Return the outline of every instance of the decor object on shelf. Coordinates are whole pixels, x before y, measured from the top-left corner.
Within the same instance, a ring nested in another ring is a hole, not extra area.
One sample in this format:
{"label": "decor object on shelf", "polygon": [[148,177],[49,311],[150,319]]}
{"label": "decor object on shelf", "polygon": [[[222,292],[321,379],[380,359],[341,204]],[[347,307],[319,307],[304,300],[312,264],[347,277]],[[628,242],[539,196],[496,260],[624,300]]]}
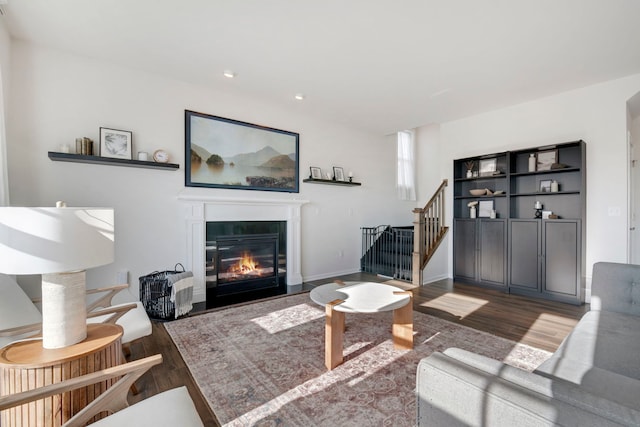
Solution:
{"label": "decor object on shelf", "polygon": [[321,168],[317,167],[310,167],[310,178],[313,179],[322,179],[322,175]]}
{"label": "decor object on shelf", "polygon": [[557,181],[556,180],[552,180],[550,188],[551,193],[552,192],[558,192],[559,190],[559,185]]}
{"label": "decor object on shelf", "polygon": [[332,179],[331,173],[329,172],[327,172],[326,175],[327,179],[330,180]]}
{"label": "decor object on shelf", "polygon": [[472,178],[473,176],[473,169],[475,165],[475,162],[473,161],[467,161],[466,163],[465,161],[466,173],[466,177],[468,178]]}
{"label": "decor object on shelf", "polygon": [[200,187],[257,190],[299,193],[299,133],[270,128],[249,123],[185,110],[185,187]]}
{"label": "decor object on shelf", "polygon": [[535,153],[531,153],[529,156],[528,163],[528,171],[531,172],[535,172],[536,170],[536,164],[537,162]]}
{"label": "decor object on shelf", "polygon": [[558,149],[546,151],[541,151],[537,153],[537,162],[536,166],[538,171],[551,170],[553,164],[555,164],[558,160]]}
{"label": "decor object on shelf", "polygon": [[87,155],[94,155],[94,151],[93,142],[90,138],[85,137],[75,138],[76,148],[76,154]]}
{"label": "decor object on shelf", "polygon": [[42,274],[43,348],[48,349],[62,348],[80,342],[86,338],[85,270],[114,262],[114,210],[110,208],[67,208],[60,201],[57,208],[0,207],[0,272],[8,274]]}
{"label": "decor object on shelf", "polygon": [[140,161],[148,161],[148,153],[143,151],[139,151],[137,155],[137,159]]}
{"label": "decor object on shelf", "polygon": [[487,190],[485,189],[472,189],[468,192],[473,196],[480,196],[485,195]]}
{"label": "decor object on shelf", "polygon": [[479,159],[479,176],[490,176],[494,174],[497,170],[497,158],[490,159]]}
{"label": "decor object on shelf", "polygon": [[542,211],[542,219],[550,219],[550,216],[554,213],[551,211]]}
{"label": "decor object on shelf", "polygon": [[541,202],[540,201],[536,201],[534,205],[535,213],[535,218],[539,219],[542,218],[542,212],[543,206]]}
{"label": "decor object on shelf", "polygon": [[478,216],[481,218],[489,218],[491,215],[491,213],[494,209],[494,201],[492,200],[481,200],[479,203]]}
{"label": "decor object on shelf", "polygon": [[101,127],[100,130],[100,155],[104,157],[124,159],[132,159],[132,132]]}
{"label": "decor object on shelf", "polygon": [[470,218],[476,218],[476,206],[478,205],[478,201],[473,201],[468,203],[468,206],[470,210]]}
{"label": "decor object on shelf", "polygon": [[490,218],[492,219],[496,219],[497,217],[497,213],[495,209],[492,209],[490,213]]}
{"label": "decor object on shelf", "polygon": [[552,181],[550,180],[543,180],[541,181],[540,182],[540,187],[539,191],[542,192],[550,192],[551,190]]}
{"label": "decor object on shelf", "polygon": [[351,171],[350,170],[348,174],[349,182],[353,182],[353,172]]}
{"label": "decor object on shelf", "polygon": [[153,158],[155,162],[162,163],[168,163],[170,158],[169,154],[164,150],[162,149],[157,149],[153,154]]}
{"label": "decor object on shelf", "polygon": [[334,179],[338,181],[345,181],[345,179],[344,172],[342,167],[335,167],[334,165],[333,169],[334,173]]}

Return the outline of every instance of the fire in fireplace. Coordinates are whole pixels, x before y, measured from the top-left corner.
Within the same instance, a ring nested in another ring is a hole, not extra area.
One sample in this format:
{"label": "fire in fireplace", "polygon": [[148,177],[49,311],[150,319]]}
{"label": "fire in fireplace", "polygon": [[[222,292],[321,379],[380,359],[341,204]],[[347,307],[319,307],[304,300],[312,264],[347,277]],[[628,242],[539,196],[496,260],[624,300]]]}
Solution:
{"label": "fire in fireplace", "polygon": [[[250,294],[259,295],[271,289],[284,289],[286,285],[286,252],[281,249],[282,233],[254,233],[254,231],[272,231],[273,227],[255,226],[248,227],[235,225],[231,230],[223,230],[207,223],[206,266],[207,306],[212,305],[210,301],[222,298],[241,295],[241,299],[249,300],[254,298]],[[241,230],[241,234],[235,233]]]}

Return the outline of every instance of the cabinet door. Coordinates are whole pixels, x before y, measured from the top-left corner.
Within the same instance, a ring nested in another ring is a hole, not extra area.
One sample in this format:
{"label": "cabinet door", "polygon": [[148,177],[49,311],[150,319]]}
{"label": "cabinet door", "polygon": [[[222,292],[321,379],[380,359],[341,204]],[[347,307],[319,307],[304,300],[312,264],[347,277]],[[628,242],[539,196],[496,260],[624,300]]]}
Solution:
{"label": "cabinet door", "polygon": [[539,258],[541,253],[540,240],[540,220],[533,219],[529,220],[520,220],[512,219],[510,222],[510,286],[524,289],[532,291],[540,291],[540,265]]}
{"label": "cabinet door", "polygon": [[488,282],[495,285],[505,286],[507,273],[506,265],[507,255],[507,242],[506,238],[507,234],[506,225],[506,219],[496,219],[492,220],[480,220],[479,245],[479,279],[483,282]]}
{"label": "cabinet door", "polygon": [[581,279],[580,275],[581,243],[580,221],[549,220],[543,222],[543,245],[544,249],[543,276],[543,291],[561,296],[579,297]]}
{"label": "cabinet door", "polygon": [[454,277],[470,280],[476,280],[476,219],[454,219]]}

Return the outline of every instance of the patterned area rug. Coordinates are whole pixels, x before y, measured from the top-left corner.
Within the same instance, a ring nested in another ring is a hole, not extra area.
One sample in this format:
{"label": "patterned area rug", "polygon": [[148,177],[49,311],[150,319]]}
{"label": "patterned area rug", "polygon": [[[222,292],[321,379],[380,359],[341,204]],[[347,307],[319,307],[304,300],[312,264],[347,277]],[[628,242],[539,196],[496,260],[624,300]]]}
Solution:
{"label": "patterned area rug", "polygon": [[392,313],[368,314],[347,314],[344,348],[345,362],[330,372],[324,366],[324,309],[311,301],[308,292],[199,315],[164,324],[183,357],[198,385],[222,425],[235,426],[410,426],[415,424],[415,375],[418,361],[435,351],[442,351],[450,347],[467,349],[530,371],[549,357],[550,353],[414,311],[414,350],[394,350],[391,338]]}

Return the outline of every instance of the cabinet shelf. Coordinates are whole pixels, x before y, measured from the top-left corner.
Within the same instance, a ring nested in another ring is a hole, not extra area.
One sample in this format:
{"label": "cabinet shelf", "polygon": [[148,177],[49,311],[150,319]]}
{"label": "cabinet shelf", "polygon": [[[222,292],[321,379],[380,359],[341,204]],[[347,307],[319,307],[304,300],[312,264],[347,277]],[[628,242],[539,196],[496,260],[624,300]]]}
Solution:
{"label": "cabinet shelf", "polygon": [[151,161],[146,161],[123,159],[110,158],[90,155],[83,155],[67,153],[53,152],[48,152],[48,157],[53,161],[99,164],[104,165],[119,166],[143,168],[167,170],[175,170],[179,169],[179,164],[169,163],[159,163]]}
{"label": "cabinet shelf", "polygon": [[563,195],[580,194],[580,191],[560,191],[556,192],[538,192],[516,193],[511,193],[511,197],[537,196],[558,196]]}
{"label": "cabinet shelf", "polygon": [[468,178],[464,177],[462,178],[456,178],[455,177],[454,182],[475,181],[484,180],[488,180],[503,179],[507,178],[506,174],[500,174],[499,175],[481,176]]}
{"label": "cabinet shelf", "polygon": [[534,175],[538,175],[554,173],[580,172],[580,168],[578,167],[570,167],[568,168],[563,168],[547,170],[540,171],[511,173],[512,178],[513,177],[524,176]]}
{"label": "cabinet shelf", "polygon": [[322,184],[332,185],[351,186],[361,186],[361,183],[356,182],[342,181],[333,180],[317,179],[309,178],[307,179],[303,179],[303,182],[307,183]]}
{"label": "cabinet shelf", "polygon": [[506,197],[506,194],[502,193],[504,194],[492,195],[487,195],[475,196],[471,195],[461,196],[455,196],[454,199],[486,199],[499,198]]}

